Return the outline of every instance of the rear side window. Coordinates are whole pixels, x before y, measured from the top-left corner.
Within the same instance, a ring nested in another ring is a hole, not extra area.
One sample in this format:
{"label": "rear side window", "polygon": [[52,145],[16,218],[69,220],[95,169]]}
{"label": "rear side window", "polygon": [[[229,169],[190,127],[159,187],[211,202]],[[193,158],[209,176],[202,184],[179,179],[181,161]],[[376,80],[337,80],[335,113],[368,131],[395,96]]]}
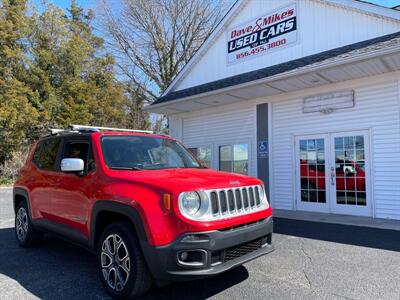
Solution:
{"label": "rear side window", "polygon": [[[51,139],[43,141],[39,146],[38,144],[38,146],[36,151],[35,150],[34,158],[33,158],[38,167],[45,170],[54,170],[60,143],[60,139]],[[37,153],[36,153],[37,150],[39,152]]]}
{"label": "rear side window", "polygon": [[36,146],[33,156],[33,162],[37,165],[39,165],[40,156],[40,152],[42,145],[42,143],[38,143]]}

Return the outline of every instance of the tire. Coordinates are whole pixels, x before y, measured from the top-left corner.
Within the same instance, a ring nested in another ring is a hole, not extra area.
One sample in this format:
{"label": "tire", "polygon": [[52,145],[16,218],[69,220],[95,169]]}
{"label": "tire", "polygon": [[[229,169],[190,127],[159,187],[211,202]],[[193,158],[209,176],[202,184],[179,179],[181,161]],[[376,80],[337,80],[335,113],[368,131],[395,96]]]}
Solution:
{"label": "tire", "polygon": [[97,254],[98,258],[98,267],[100,278],[109,295],[117,299],[123,299],[139,297],[147,292],[150,288],[152,284],[152,277],[148,269],[141,250],[136,236],[134,233],[134,229],[128,222],[118,222],[109,225],[105,228],[100,237],[99,241]]}
{"label": "tire", "polygon": [[37,231],[33,226],[29,214],[29,212],[26,201],[24,201],[19,203],[16,210],[15,221],[15,232],[17,240],[20,246],[25,248],[30,247],[36,245],[41,241],[43,236],[41,232]]}

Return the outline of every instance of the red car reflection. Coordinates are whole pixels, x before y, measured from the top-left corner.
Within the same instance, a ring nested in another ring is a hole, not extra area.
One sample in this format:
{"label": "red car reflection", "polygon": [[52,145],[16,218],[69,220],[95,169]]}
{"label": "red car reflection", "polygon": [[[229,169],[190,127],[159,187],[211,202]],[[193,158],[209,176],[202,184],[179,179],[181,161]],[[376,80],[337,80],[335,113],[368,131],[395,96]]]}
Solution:
{"label": "red car reflection", "polygon": [[[356,162],[352,162],[346,161],[346,164],[342,161],[336,163],[336,190],[350,190],[365,191],[365,172],[363,168],[363,164],[357,164]],[[310,189],[314,189],[325,190],[325,165],[307,164],[307,160],[301,160],[300,170],[302,181],[302,185],[306,184],[308,177],[309,187]]]}

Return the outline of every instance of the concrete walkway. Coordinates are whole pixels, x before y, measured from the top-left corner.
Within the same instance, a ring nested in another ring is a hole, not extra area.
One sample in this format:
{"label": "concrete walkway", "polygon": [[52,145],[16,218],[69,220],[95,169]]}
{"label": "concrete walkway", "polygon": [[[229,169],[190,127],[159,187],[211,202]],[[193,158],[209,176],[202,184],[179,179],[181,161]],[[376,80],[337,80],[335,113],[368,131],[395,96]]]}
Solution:
{"label": "concrete walkway", "polygon": [[400,231],[400,220],[382,219],[376,218],[355,216],[334,214],[321,213],[300,211],[296,211],[282,210],[276,209],[273,211],[274,217],[288,219],[317,222],[318,222],[347,225],[351,225],[355,226],[376,228],[383,229],[396,230]]}

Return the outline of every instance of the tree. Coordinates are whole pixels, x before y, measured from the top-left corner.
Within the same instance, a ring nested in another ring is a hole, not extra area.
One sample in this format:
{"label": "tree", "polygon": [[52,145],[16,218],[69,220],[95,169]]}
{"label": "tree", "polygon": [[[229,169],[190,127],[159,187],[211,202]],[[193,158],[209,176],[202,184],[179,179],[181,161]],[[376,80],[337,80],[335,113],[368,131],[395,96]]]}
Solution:
{"label": "tree", "polygon": [[12,156],[14,152],[22,146],[27,139],[32,138],[34,129],[37,124],[38,114],[34,106],[38,101],[38,95],[24,81],[24,75],[27,71],[26,67],[24,38],[29,26],[29,19],[26,15],[26,0],[3,0],[0,4],[0,111],[0,164]]}
{"label": "tree", "polygon": [[[23,145],[28,145],[49,127],[65,127],[72,123],[78,123],[113,127],[137,125],[144,129],[148,128],[147,114],[141,114],[142,100],[134,104],[132,93],[116,79],[115,60],[105,49],[103,39],[93,33],[93,12],[84,10],[73,1],[67,14],[61,9],[45,1],[39,11],[33,9],[28,15],[26,0],[0,0],[0,167],[8,159],[15,156],[15,152],[20,151]],[[133,116],[137,120],[130,120]]]}
{"label": "tree", "polygon": [[107,126],[123,126],[126,122],[128,98],[125,93],[124,86],[115,79],[115,63],[113,58],[105,51],[103,39],[93,34],[91,23],[93,19],[93,11],[86,12],[73,1],[67,17],[61,9],[46,2],[42,15],[36,13],[34,29],[29,38],[31,47],[32,64],[30,69],[29,80],[31,85],[40,95],[40,102],[41,122],[47,126],[59,126],[64,127],[72,123],[77,123]]}
{"label": "tree", "polygon": [[136,85],[132,85],[126,84],[126,90],[128,99],[126,109],[127,115],[126,122],[125,126],[129,128],[146,129],[150,129],[151,125],[149,118],[149,114],[143,110],[146,100],[141,90]]}
{"label": "tree", "polygon": [[223,1],[217,3],[212,0],[122,0],[122,7],[114,10],[107,0],[103,0],[102,22],[110,40],[110,46],[116,58],[121,71],[131,83],[136,85],[148,102],[152,102],[162,92],[167,88],[173,79],[201,45],[221,18]]}
{"label": "tree", "polygon": [[29,56],[31,56],[29,72],[24,80],[39,94],[39,100],[36,106],[40,116],[41,131],[43,131],[50,127],[58,127],[57,119],[61,111],[62,105],[62,100],[58,89],[62,84],[60,75],[61,73],[60,69],[59,52],[60,45],[67,40],[68,28],[64,12],[60,9],[50,4],[44,3],[43,11],[40,15],[35,10],[31,22],[31,30],[27,36]]}

